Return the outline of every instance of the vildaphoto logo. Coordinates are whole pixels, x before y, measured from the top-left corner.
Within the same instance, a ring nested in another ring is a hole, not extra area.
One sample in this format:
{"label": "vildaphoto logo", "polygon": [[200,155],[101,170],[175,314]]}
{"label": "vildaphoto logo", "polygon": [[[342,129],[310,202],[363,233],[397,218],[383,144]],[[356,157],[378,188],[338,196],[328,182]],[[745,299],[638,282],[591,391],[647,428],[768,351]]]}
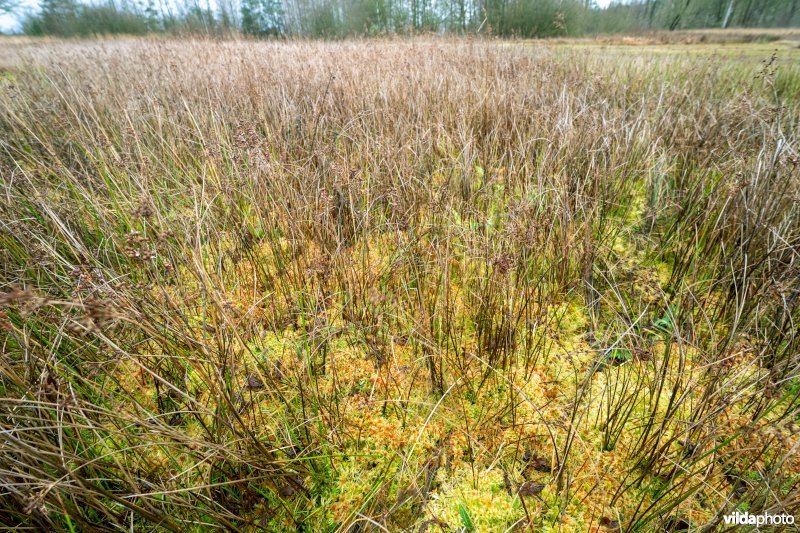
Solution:
{"label": "vildaphoto logo", "polygon": [[758,526],[769,525],[793,525],[795,522],[795,516],[787,514],[771,514],[767,513],[759,514],[751,514],[747,512],[740,512],[736,511],[723,517],[725,525],[754,525]]}

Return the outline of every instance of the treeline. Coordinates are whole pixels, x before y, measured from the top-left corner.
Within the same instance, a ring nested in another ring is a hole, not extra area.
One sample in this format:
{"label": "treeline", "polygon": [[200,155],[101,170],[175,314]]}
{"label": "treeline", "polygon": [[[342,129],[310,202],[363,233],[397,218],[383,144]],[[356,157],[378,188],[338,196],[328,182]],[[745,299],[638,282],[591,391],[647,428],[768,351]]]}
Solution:
{"label": "treeline", "polygon": [[755,27],[790,27],[800,25],[800,0],[648,0],[622,4],[613,4],[601,13],[599,29],[605,32],[615,32],[654,29],[670,30],[704,28]]}
{"label": "treeline", "polygon": [[240,33],[264,36],[344,37],[349,36],[424,33],[477,33],[502,36],[540,37],[712,27],[783,27],[800,25],[800,0],[638,0],[616,3],[604,9],[597,7],[593,0],[227,0],[183,2],[172,0],[109,0],[99,3],[86,3],[75,0],[42,0],[39,11],[25,17],[22,31],[31,35],[81,36],[103,34],[186,33]]}

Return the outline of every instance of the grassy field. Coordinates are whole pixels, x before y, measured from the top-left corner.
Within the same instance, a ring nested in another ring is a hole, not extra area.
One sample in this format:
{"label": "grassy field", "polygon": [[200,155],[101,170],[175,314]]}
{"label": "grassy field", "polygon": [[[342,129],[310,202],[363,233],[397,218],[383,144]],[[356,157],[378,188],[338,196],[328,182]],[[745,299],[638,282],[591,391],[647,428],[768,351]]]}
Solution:
{"label": "grassy field", "polygon": [[800,61],[791,42],[721,45],[453,40],[294,42],[175,40],[38,41],[18,39],[0,49],[0,523],[39,530],[494,531],[709,531],[724,528],[723,515],[738,511],[800,514],[800,331]]}

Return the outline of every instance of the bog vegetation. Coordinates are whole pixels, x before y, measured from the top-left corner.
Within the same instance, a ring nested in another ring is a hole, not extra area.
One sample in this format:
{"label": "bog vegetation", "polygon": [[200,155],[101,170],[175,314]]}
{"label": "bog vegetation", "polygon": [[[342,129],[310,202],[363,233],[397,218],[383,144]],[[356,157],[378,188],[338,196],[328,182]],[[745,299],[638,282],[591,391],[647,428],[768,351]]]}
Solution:
{"label": "bog vegetation", "polygon": [[753,48],[749,54],[711,56],[666,48],[616,50],[443,40],[260,43],[185,39],[9,43],[0,58],[0,510],[2,524],[46,530],[491,531],[681,531],[716,527],[730,511],[797,513],[800,490],[798,446],[800,278],[800,69],[795,51]]}

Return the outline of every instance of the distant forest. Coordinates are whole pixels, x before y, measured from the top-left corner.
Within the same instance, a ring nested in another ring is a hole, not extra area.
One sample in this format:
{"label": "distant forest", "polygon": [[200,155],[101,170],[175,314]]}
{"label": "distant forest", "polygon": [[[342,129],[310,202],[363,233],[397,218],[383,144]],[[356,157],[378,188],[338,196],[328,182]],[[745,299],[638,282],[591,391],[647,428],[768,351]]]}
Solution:
{"label": "distant forest", "polygon": [[[38,11],[27,15],[21,28],[25,34],[69,36],[108,34],[181,33],[241,33],[262,36],[282,36],[337,37],[424,33],[477,33],[501,36],[534,37],[569,36],[606,33],[704,28],[751,27],[786,27],[800,25],[800,0],[637,0],[613,4],[601,9],[591,0],[227,0],[183,2],[172,0],[114,0],[86,3],[75,0],[43,0]],[[1,0],[7,10],[13,9],[8,0]]]}

